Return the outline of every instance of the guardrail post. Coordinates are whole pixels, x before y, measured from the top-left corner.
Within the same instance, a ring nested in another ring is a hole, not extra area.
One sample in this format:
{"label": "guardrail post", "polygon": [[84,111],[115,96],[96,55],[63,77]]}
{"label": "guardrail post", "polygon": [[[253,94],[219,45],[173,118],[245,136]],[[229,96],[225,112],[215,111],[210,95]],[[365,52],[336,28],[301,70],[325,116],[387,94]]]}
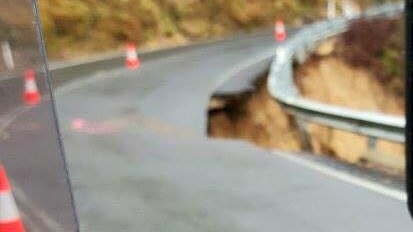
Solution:
{"label": "guardrail post", "polygon": [[376,153],[377,143],[377,138],[375,137],[369,136],[367,142],[367,146],[368,152],[367,150],[368,155],[374,155]]}
{"label": "guardrail post", "polygon": [[296,60],[297,60],[299,64],[303,64],[306,60],[307,56],[305,47],[303,46],[301,46],[298,50],[297,48],[296,55]]}
{"label": "guardrail post", "polygon": [[335,0],[328,0],[327,7],[327,17],[328,19],[332,19],[336,17],[336,4]]}
{"label": "guardrail post", "polygon": [[311,140],[310,142],[310,137],[307,130],[307,124],[304,120],[299,118],[300,117],[293,117],[298,130],[299,136],[300,141],[302,145],[302,149],[306,151],[312,151]]}

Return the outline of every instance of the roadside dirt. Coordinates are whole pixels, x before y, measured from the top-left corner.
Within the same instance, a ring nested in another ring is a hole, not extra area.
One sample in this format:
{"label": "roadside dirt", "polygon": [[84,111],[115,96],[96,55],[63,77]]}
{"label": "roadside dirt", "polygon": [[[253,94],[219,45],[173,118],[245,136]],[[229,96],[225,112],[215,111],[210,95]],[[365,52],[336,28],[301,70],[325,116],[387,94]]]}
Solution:
{"label": "roadside dirt", "polygon": [[[359,110],[381,112],[394,115],[404,115],[404,99],[381,84],[370,70],[353,67],[338,57],[328,56],[323,58],[319,57],[315,57],[309,62],[297,69],[295,77],[296,83],[302,95],[307,98],[330,104],[337,105]],[[310,135],[313,152],[320,154],[328,154],[352,163],[362,162],[397,170],[403,170],[403,162],[404,146],[399,144],[385,141],[378,141],[376,150],[371,152],[368,148],[368,140],[366,137],[357,135],[351,133],[332,129],[317,125],[310,125],[308,129]]]}
{"label": "roadside dirt", "polygon": [[295,81],[302,95],[309,98],[331,104],[338,105],[360,110],[384,112],[389,114],[404,115],[404,101],[402,96],[396,96],[377,81],[372,73],[367,70],[352,67],[348,65],[342,60],[336,57],[314,58],[303,66],[296,70]]}

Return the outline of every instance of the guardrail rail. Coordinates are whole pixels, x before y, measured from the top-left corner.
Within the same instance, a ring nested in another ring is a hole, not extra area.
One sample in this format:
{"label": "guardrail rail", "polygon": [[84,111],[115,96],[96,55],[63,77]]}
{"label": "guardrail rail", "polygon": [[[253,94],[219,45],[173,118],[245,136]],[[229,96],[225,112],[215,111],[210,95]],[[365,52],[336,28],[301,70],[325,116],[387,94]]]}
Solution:
{"label": "guardrail rail", "polygon": [[[356,19],[364,18],[387,17],[392,17],[404,11],[404,4],[386,4],[379,7],[372,8],[360,15],[353,18],[341,18],[314,23],[302,29],[291,38],[286,41],[276,49],[276,55],[271,65],[269,74],[267,87],[273,98],[280,102],[287,112],[294,116],[298,123],[300,125],[310,122],[348,131],[369,137],[369,146],[375,146],[375,139],[382,139],[400,143],[404,143],[405,118],[376,112],[370,112],[355,110],[343,107],[331,105],[307,99],[301,96],[294,83],[293,70],[293,61],[296,60],[300,63],[304,62],[308,54],[311,53],[318,43],[331,37],[345,32],[352,21]],[[304,132],[299,125],[300,132],[306,133],[304,128]]]}

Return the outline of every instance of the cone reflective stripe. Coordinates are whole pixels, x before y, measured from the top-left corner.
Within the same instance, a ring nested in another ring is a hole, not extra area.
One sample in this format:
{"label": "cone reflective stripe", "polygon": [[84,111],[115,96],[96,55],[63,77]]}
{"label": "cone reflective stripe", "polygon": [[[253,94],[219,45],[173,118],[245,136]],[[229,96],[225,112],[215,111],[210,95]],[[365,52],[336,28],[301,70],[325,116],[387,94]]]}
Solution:
{"label": "cone reflective stripe", "polygon": [[285,27],[284,22],[280,20],[278,20],[275,22],[274,31],[274,38],[275,40],[280,42],[285,40],[287,36],[287,33]]}
{"label": "cone reflective stripe", "polygon": [[140,64],[140,62],[136,51],[136,47],[134,43],[128,43],[126,46],[126,54],[125,67],[128,69],[135,69],[139,68]]}
{"label": "cone reflective stripe", "polygon": [[29,105],[36,105],[40,102],[41,98],[36,82],[35,75],[35,73],[33,69],[29,69],[25,71],[24,76],[24,87],[23,100],[24,104]]}
{"label": "cone reflective stripe", "polygon": [[0,163],[0,232],[25,232],[25,229],[18,211],[15,201],[13,194],[12,196],[11,188],[4,168]]}

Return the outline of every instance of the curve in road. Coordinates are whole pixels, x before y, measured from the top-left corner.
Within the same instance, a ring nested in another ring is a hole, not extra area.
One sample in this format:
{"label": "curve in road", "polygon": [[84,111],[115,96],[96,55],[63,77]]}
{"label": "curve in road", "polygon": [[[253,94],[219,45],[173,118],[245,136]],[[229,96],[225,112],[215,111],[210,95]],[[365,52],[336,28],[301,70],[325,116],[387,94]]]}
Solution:
{"label": "curve in road", "polygon": [[211,139],[206,137],[207,107],[209,99],[215,88],[223,82],[219,78],[224,73],[256,56],[260,56],[274,50],[275,46],[271,36],[267,34],[258,36],[237,39],[181,51],[143,62],[142,67],[137,71],[126,71],[120,68],[95,74],[79,84],[74,83],[61,89],[57,97],[57,103],[81,230],[101,232],[110,231],[295,231],[409,231],[413,228],[403,198],[392,197],[353,184],[287,158],[279,152],[273,153],[240,141]]}

